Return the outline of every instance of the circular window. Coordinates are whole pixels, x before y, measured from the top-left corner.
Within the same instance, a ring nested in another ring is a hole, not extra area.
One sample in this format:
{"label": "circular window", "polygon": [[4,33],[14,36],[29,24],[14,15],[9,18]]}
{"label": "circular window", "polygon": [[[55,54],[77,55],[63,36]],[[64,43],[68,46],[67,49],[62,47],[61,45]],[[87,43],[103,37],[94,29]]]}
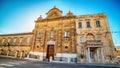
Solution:
{"label": "circular window", "polygon": [[36,47],[39,48],[39,46]]}
{"label": "circular window", "polygon": [[65,46],[65,49],[69,48],[67,47],[69,46]]}

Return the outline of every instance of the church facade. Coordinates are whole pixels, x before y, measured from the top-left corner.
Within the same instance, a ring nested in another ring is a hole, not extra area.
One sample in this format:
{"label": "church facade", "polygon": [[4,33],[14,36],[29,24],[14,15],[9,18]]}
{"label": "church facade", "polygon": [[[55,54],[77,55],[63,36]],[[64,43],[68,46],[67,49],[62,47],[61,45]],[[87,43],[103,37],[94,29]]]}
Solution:
{"label": "church facade", "polygon": [[6,56],[18,57],[22,58],[37,59],[42,61],[47,60],[47,61],[51,60],[55,61],[72,62],[84,62],[95,63],[104,63],[108,62],[116,57],[116,53],[109,27],[106,15],[103,13],[104,14],[99,14],[83,15],[77,16],[73,15],[73,13],[69,11],[65,16],[62,16],[62,11],[55,7],[54,7],[51,9],[46,13],[47,17],[43,19],[41,15],[35,22],[35,27],[32,32],[27,33],[9,34],[0,35],[0,54]]}

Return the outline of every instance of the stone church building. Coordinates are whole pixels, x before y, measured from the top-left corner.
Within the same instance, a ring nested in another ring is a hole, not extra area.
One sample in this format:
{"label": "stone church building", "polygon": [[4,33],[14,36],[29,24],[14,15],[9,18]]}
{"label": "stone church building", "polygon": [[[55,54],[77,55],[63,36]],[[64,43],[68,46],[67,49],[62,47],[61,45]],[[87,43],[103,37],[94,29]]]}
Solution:
{"label": "stone church building", "polygon": [[0,56],[5,56],[19,58],[36,59],[42,61],[48,61],[50,60],[62,62],[77,62],[96,63],[106,63],[112,60],[116,57],[116,53],[112,38],[106,14],[102,13],[103,14],[98,14],[82,15],[76,16],[70,11],[64,16],[62,16],[62,11],[55,7],[51,8],[46,14],[46,18],[42,18],[42,16],[38,17],[38,18],[35,22],[35,27],[32,32],[24,33],[8,34],[4,34],[0,35]]}

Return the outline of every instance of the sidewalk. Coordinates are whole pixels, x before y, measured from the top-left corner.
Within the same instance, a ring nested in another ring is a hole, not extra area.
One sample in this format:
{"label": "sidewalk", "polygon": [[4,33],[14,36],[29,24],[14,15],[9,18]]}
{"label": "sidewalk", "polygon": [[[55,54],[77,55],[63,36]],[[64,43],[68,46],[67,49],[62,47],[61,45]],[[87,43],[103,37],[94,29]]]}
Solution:
{"label": "sidewalk", "polygon": [[111,66],[116,67],[120,67],[120,64],[108,64],[96,63],[76,63],[79,65],[88,65],[92,66],[90,65],[99,66]]}
{"label": "sidewalk", "polygon": [[69,63],[57,61],[48,62],[46,61],[41,61],[33,59],[23,59],[12,57],[13,56],[8,56],[0,55],[0,58],[9,58],[13,59],[24,60],[35,61],[37,64],[37,62],[42,63],[55,63],[66,64],[70,64],[83,65],[87,65],[92,66],[90,65],[99,66],[109,66],[120,67],[120,64],[109,64],[111,63],[108,64],[104,63],[106,64],[98,63]]}
{"label": "sidewalk", "polygon": [[16,57],[10,56],[0,55],[0,57],[10,58],[14,58]]}
{"label": "sidewalk", "polygon": [[12,56],[8,56],[0,55],[0,58],[4,58],[8,59],[6,58],[10,59],[21,60],[26,60],[28,59],[20,58],[16,58]]}

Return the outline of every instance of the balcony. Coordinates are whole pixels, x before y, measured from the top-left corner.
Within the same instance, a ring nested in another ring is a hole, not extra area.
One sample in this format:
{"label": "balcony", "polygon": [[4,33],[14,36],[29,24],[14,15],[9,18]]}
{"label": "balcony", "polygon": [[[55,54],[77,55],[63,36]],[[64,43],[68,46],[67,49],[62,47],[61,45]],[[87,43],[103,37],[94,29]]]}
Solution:
{"label": "balcony", "polygon": [[101,40],[87,40],[86,43],[88,45],[102,45],[103,43],[102,44]]}

